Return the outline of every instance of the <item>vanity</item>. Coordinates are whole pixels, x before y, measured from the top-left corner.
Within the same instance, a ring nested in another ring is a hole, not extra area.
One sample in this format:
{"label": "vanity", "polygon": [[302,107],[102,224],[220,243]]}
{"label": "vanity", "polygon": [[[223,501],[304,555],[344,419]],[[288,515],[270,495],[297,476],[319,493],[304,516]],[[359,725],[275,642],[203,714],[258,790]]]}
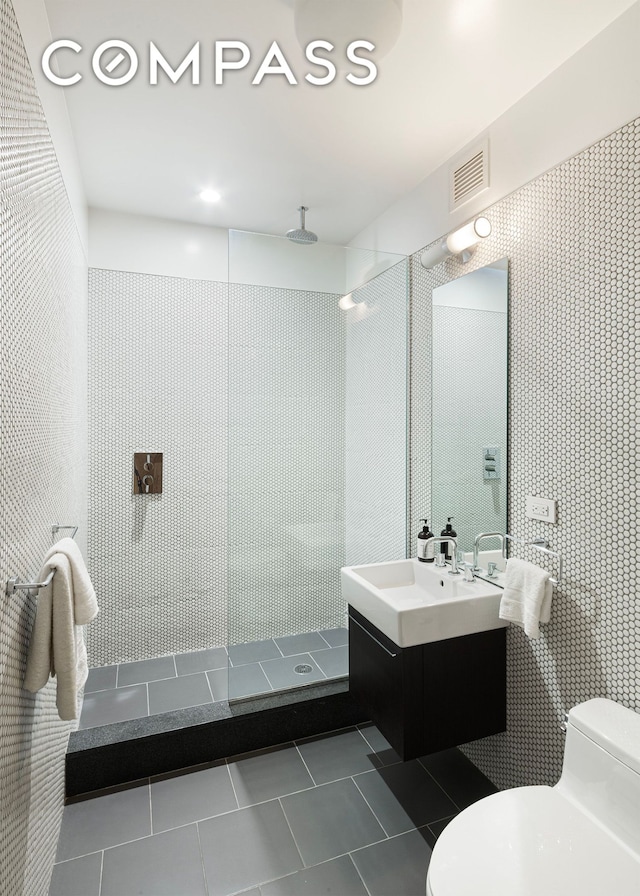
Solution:
{"label": "vanity", "polygon": [[[498,618],[502,590],[492,578],[467,580],[453,569],[411,559],[366,563],[359,557],[358,564],[342,568],[342,593],[349,615],[349,674],[351,694],[405,761],[506,730],[506,623]],[[508,262],[505,258],[432,289],[431,343],[424,346],[424,362],[431,367],[430,438],[427,446],[432,484],[424,504],[417,488],[412,494],[411,553],[416,552],[413,539],[419,530],[418,519],[427,516],[434,531],[439,532],[447,518],[453,517],[457,536],[455,546],[468,560],[478,533],[507,532],[507,420]]]}
{"label": "vanity", "polygon": [[506,623],[497,617],[501,590],[484,581],[463,582],[444,571],[411,559],[342,569],[342,590],[348,604],[350,692],[404,761],[506,730]]}

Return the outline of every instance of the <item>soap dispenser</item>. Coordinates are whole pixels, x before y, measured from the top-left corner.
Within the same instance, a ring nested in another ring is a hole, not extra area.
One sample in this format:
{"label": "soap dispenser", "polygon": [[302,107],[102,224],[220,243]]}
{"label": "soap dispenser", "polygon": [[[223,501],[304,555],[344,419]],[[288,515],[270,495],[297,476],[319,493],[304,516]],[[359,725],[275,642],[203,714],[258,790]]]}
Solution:
{"label": "soap dispenser", "polygon": [[419,561],[424,562],[434,562],[435,556],[434,543],[432,542],[427,543],[427,539],[432,538],[433,534],[429,529],[427,519],[421,519],[424,524],[421,532],[418,533],[417,540],[417,556]]}
{"label": "soap dispenser", "polygon": [[[441,532],[441,537],[446,537],[453,538],[457,537],[457,532],[452,528],[451,523],[452,517],[448,517],[446,527]],[[451,560],[450,547],[447,543],[441,543],[440,548],[440,553],[445,553],[445,560]]]}

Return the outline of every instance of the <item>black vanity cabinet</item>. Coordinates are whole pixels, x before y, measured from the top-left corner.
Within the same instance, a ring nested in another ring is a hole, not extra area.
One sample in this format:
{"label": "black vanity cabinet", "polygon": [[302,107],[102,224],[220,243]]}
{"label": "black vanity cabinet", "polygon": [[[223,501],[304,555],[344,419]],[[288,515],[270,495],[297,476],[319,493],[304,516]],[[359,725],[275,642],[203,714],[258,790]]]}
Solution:
{"label": "black vanity cabinet", "polygon": [[502,628],[401,649],[356,610],[349,605],[349,681],[351,694],[404,761],[458,745],[489,735],[504,731],[506,727],[506,629]]}

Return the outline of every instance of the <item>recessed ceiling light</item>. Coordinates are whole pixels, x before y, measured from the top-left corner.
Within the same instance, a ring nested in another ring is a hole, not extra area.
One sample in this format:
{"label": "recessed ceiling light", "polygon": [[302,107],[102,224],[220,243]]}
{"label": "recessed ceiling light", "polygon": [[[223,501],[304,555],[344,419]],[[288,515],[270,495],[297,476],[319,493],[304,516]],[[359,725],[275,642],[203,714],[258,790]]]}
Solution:
{"label": "recessed ceiling light", "polygon": [[213,203],[219,201],[221,197],[219,193],[215,189],[208,188],[201,191],[199,195],[200,199],[206,202]]}

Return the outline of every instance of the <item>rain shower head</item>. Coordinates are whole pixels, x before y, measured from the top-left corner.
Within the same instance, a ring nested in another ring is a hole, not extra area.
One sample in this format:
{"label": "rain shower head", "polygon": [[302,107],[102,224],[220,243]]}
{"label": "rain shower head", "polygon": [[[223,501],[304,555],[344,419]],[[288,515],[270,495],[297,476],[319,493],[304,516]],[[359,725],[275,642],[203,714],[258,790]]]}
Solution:
{"label": "rain shower head", "polygon": [[301,218],[301,225],[299,229],[292,229],[286,232],[286,237],[292,241],[301,244],[311,244],[317,242],[318,238],[316,234],[310,231],[305,228],[305,213],[309,208],[302,206],[298,208]]}

